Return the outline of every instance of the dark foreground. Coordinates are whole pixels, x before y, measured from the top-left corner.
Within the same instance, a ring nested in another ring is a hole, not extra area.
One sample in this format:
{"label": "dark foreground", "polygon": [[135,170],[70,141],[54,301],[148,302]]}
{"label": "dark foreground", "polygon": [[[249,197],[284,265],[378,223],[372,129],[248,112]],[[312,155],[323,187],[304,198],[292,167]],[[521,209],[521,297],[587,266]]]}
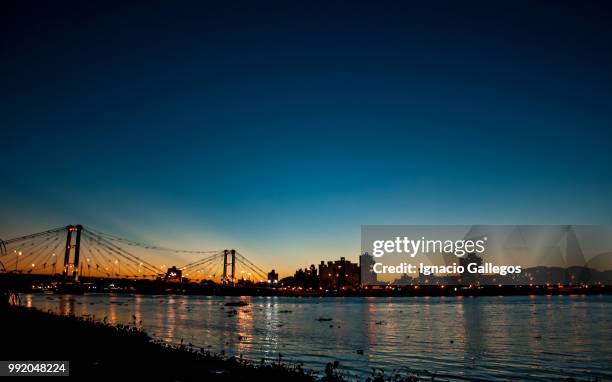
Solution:
{"label": "dark foreground", "polygon": [[[176,381],[232,381],[244,378],[254,378],[271,381],[315,381],[314,377],[301,369],[300,365],[287,365],[270,362],[255,365],[236,358],[224,359],[221,355],[211,354],[201,349],[196,349],[185,346],[170,346],[154,341],[144,332],[133,326],[114,326],[70,316],[60,316],[21,307],[10,307],[1,313],[0,323],[4,331],[1,360],[70,360],[70,376],[86,380],[104,380],[109,381],[128,378]],[[338,380],[331,375],[324,380]]]}
{"label": "dark foreground", "polygon": [[[18,361],[70,361],[70,377],[84,380],[102,380],[107,381],[132,379],[136,380],[175,381],[234,381],[239,380],[331,382],[341,382],[345,380],[337,370],[338,365],[328,364],[322,376],[316,378],[311,371],[302,369],[301,364],[285,364],[282,359],[255,363],[237,358],[225,358],[220,354],[213,354],[203,349],[194,348],[187,345],[173,346],[154,340],[136,326],[128,325],[111,325],[73,316],[61,316],[19,306],[5,306],[0,306],[0,323],[4,331],[0,359]],[[375,372],[367,381],[377,382],[433,380],[429,376],[422,380],[416,376],[383,375]]]}

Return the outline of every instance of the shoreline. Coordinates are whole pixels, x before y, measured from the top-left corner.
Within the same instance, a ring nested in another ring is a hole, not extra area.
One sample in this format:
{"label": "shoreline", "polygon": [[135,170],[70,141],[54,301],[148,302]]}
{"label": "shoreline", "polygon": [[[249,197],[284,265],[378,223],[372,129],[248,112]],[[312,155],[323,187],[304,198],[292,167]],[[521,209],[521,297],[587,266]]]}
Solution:
{"label": "shoreline", "polygon": [[[153,295],[173,294],[178,295],[227,296],[267,296],[290,297],[390,297],[485,296],[548,295],[607,295],[612,294],[612,285],[565,285],[561,284],[501,285],[402,285],[366,287],[355,289],[325,290],[298,288],[272,288],[249,286],[240,286],[204,285],[193,283],[181,283],[144,280],[110,279],[91,279],[83,278],[78,287],[84,292]],[[51,292],[64,284],[64,279],[60,277],[47,277],[4,274],[0,274],[0,290],[9,290],[20,293],[36,293]],[[67,290],[68,294],[76,294],[75,290]]]}
{"label": "shoreline", "polygon": [[[0,309],[0,323],[6,330],[3,340],[2,359],[23,361],[43,360],[70,361],[70,377],[86,380],[111,380],[117,378],[152,379],[166,381],[232,381],[244,379],[275,381],[318,382],[342,382],[355,379],[347,379],[338,362],[330,363],[321,373],[303,368],[301,362],[288,362],[279,354],[278,360],[263,360],[256,362],[233,356],[229,357],[187,344],[173,345],[154,339],[136,325],[113,325],[88,318],[44,312],[38,309],[11,305]],[[393,381],[398,382],[433,381],[434,376],[372,374],[366,381],[377,382]]]}
{"label": "shoreline", "polygon": [[0,322],[6,328],[10,328],[3,342],[11,347],[3,346],[3,359],[26,360],[44,360],[49,359],[70,361],[70,376],[84,379],[109,380],[120,377],[152,378],[156,380],[183,381],[199,380],[226,381],[256,377],[271,381],[281,381],[285,380],[311,382],[319,381],[299,364],[292,364],[265,362],[258,364],[234,357],[225,358],[221,355],[187,345],[171,345],[154,339],[136,325],[113,325],[72,315],[60,315],[41,311],[37,309],[18,306],[10,306],[0,315]]}
{"label": "shoreline", "polygon": [[[375,368],[370,375],[357,375],[331,359],[323,371],[323,366],[312,369],[303,367],[298,355],[288,359],[279,353],[279,358],[258,359],[254,354],[247,360],[237,353],[230,357],[222,350],[217,353],[186,343],[171,343],[149,336],[135,320],[127,324],[109,324],[105,319],[101,321],[87,315],[62,314],[21,305],[13,299],[13,305],[0,305],[0,322],[5,328],[3,355],[5,360],[26,361],[70,361],[70,375],[78,379],[107,381],[118,377],[139,379],[150,378],[163,381],[231,381],[247,378],[270,381],[346,382],[351,381],[378,382],[397,382],[473,380],[462,374],[468,370],[459,369],[454,372],[440,371],[432,372],[403,365],[385,370]],[[556,377],[549,380],[598,380],[596,374],[585,373],[567,379]],[[519,370],[508,370],[514,380],[525,376]],[[6,302],[11,301],[9,292]]]}

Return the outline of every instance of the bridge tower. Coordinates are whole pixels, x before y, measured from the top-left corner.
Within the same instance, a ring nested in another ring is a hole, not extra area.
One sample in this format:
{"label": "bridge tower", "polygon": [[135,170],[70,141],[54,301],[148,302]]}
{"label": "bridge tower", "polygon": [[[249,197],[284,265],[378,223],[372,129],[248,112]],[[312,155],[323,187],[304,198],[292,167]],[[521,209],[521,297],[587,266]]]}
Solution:
{"label": "bridge tower", "polygon": [[[64,264],[63,275],[65,280],[69,277],[70,255],[72,249],[74,249],[74,260],[73,264],[72,278],[74,281],[78,281],[78,268],[79,264],[80,250],[81,232],[83,227],[80,225],[70,225],[66,227],[67,234],[65,251],[64,260]],[[75,231],[75,240],[73,245],[72,235]]]}
{"label": "bridge tower", "polygon": [[[225,249],[227,250],[224,250],[223,265],[223,269],[222,280],[223,284],[229,284],[234,285],[235,277],[235,256],[236,252],[234,249],[230,250]],[[227,269],[230,264],[228,264],[228,254],[231,254],[231,277],[232,278],[228,279],[227,274]]]}

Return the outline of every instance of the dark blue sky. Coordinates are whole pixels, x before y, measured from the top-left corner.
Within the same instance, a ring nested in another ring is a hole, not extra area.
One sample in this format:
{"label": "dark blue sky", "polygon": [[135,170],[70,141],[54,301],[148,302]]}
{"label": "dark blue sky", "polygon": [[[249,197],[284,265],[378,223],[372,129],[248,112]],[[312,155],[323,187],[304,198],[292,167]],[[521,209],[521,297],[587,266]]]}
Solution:
{"label": "dark blue sky", "polygon": [[83,223],[111,233],[168,245],[212,249],[234,246],[265,264],[287,270],[341,255],[358,256],[360,224],[612,223],[612,77],[612,10],[605,2],[509,1],[495,2],[305,1],[188,3],[154,5],[11,1],[2,3],[0,30],[2,174],[0,236],[4,238],[70,223]]}

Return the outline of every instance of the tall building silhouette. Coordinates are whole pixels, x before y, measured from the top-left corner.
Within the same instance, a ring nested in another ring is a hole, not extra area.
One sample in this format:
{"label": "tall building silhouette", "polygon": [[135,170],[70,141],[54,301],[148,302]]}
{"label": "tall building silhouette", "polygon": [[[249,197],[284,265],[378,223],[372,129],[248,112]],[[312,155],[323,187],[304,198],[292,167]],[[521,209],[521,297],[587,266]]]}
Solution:
{"label": "tall building silhouette", "polygon": [[341,257],[340,260],[334,261],[328,261],[327,264],[322,260],[319,266],[319,281],[322,288],[334,290],[335,289],[348,288],[350,289],[359,287],[359,281],[360,277],[358,264],[353,263],[345,259],[345,257]]}
{"label": "tall building silhouette", "polygon": [[360,282],[361,286],[368,285],[377,284],[377,274],[374,272],[373,267],[375,263],[373,256],[368,253],[369,252],[365,252],[359,257],[360,277]]}

